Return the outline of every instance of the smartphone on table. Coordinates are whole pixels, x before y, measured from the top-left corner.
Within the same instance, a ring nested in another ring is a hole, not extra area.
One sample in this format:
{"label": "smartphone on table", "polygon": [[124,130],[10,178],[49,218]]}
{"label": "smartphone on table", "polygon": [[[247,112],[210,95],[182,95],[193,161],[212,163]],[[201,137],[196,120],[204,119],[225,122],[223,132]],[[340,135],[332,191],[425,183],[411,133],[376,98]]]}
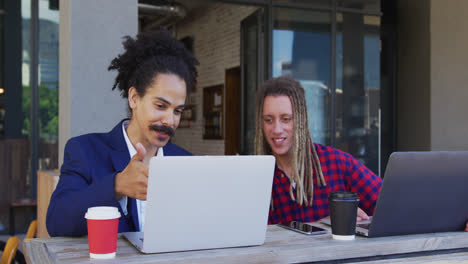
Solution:
{"label": "smartphone on table", "polygon": [[328,233],[326,229],[314,226],[308,223],[304,223],[297,221],[293,221],[286,225],[282,224],[278,224],[278,226],[307,235],[315,235]]}

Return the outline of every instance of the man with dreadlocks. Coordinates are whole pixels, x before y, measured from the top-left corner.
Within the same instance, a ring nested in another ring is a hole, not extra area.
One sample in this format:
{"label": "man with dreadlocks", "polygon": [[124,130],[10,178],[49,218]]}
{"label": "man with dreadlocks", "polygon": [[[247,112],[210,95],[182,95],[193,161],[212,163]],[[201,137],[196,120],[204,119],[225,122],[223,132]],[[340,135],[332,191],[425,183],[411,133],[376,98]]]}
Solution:
{"label": "man with dreadlocks", "polygon": [[[276,157],[276,165],[273,182],[271,206],[268,223],[273,224],[281,223],[286,224],[292,221],[313,222],[329,215],[328,196],[332,191],[351,191],[359,194],[360,200],[357,220],[368,219],[368,213],[372,215],[381,185],[381,179],[350,155],[339,150],[318,144],[313,142],[308,128],[308,120],[304,88],[296,81],[288,77],[280,77],[266,81],[257,92],[256,111],[256,124],[255,153],[260,155],[271,154]],[[468,232],[468,221],[464,230]]]}
{"label": "man with dreadlocks", "polygon": [[314,143],[309,132],[304,88],[296,81],[288,77],[280,77],[266,81],[257,92],[255,152],[260,155],[271,154],[276,157],[276,165],[273,183],[271,206],[268,222],[272,224],[282,223],[287,224],[292,221],[313,222],[329,215],[328,198],[329,193],[336,191],[350,191],[358,193],[360,198],[358,213],[358,219],[368,219],[368,214],[372,214],[381,187],[381,179],[349,154],[333,148]]}
{"label": "man with dreadlocks", "polygon": [[123,43],[125,51],[112,61],[108,69],[118,71],[113,89],[117,88],[128,101],[130,119],[124,119],[108,133],[97,133],[84,135],[70,139],[65,146],[64,162],[61,168],[60,179],[51,199],[47,215],[47,228],[50,236],[80,236],[88,234],[84,214],[90,206],[113,206],[118,208],[122,216],[119,221],[119,232],[136,231],[143,231],[147,188],[149,159],[154,156],[171,156],[190,155],[190,153],[175,145],[168,142],[178,125],[184,107],[187,94],[196,84],[198,60],[177,40],[165,31],[139,33],[135,39],[127,36]]}

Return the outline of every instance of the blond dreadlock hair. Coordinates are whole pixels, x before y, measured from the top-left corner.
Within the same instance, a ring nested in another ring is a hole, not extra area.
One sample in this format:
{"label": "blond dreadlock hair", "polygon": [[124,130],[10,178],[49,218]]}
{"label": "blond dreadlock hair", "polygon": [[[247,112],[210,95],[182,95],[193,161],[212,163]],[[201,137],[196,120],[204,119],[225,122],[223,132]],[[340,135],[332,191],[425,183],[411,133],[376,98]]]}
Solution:
{"label": "blond dreadlock hair", "polygon": [[256,122],[255,155],[272,155],[272,150],[264,136],[263,127],[263,107],[264,101],[267,96],[288,96],[292,104],[294,125],[294,136],[292,150],[292,158],[291,162],[292,168],[290,178],[296,185],[296,192],[294,197],[292,185],[291,183],[290,194],[292,199],[301,205],[305,204],[311,206],[313,201],[313,193],[314,189],[313,182],[314,170],[317,178],[317,183],[322,186],[326,186],[318,156],[311,137],[308,126],[308,119],[304,88],[300,84],[300,83],[289,77],[278,77],[266,81],[257,92],[256,105]]}

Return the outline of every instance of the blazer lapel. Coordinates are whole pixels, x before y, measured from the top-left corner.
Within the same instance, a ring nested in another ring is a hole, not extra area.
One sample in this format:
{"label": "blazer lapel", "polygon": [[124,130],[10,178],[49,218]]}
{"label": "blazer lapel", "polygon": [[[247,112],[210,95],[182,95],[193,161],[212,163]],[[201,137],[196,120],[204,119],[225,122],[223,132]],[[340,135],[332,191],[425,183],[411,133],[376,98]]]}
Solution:
{"label": "blazer lapel", "polygon": [[[130,156],[129,151],[126,144],[125,139],[123,134],[122,125],[123,121],[118,124],[110,133],[109,141],[113,148],[113,151],[110,153],[113,166],[116,172],[120,172],[124,170],[128,164],[130,160]],[[132,222],[135,231],[139,231],[139,227],[138,210],[136,202],[134,198],[127,197],[127,211]]]}
{"label": "blazer lapel", "polygon": [[118,125],[114,127],[112,131],[109,134],[109,139],[108,137],[109,143],[114,150],[110,152],[112,162],[114,169],[118,172],[123,171],[128,164],[130,160],[130,156],[129,151],[126,144],[122,128],[122,123],[126,120],[122,120]]}
{"label": "blazer lapel", "polygon": [[129,154],[127,150],[127,152],[119,151],[112,151],[110,155],[111,155],[111,158],[113,166],[116,172],[120,172],[124,170],[128,164],[130,160]]}

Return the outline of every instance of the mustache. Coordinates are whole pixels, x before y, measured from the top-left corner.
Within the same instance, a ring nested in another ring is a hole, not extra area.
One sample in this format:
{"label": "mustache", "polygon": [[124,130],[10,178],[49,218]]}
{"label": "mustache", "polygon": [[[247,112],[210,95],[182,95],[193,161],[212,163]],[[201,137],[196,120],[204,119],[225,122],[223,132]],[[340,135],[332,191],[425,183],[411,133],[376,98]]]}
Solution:
{"label": "mustache", "polygon": [[150,130],[153,130],[159,132],[168,134],[170,137],[174,136],[175,132],[173,128],[166,126],[162,125],[158,125],[154,124],[149,126]]}

